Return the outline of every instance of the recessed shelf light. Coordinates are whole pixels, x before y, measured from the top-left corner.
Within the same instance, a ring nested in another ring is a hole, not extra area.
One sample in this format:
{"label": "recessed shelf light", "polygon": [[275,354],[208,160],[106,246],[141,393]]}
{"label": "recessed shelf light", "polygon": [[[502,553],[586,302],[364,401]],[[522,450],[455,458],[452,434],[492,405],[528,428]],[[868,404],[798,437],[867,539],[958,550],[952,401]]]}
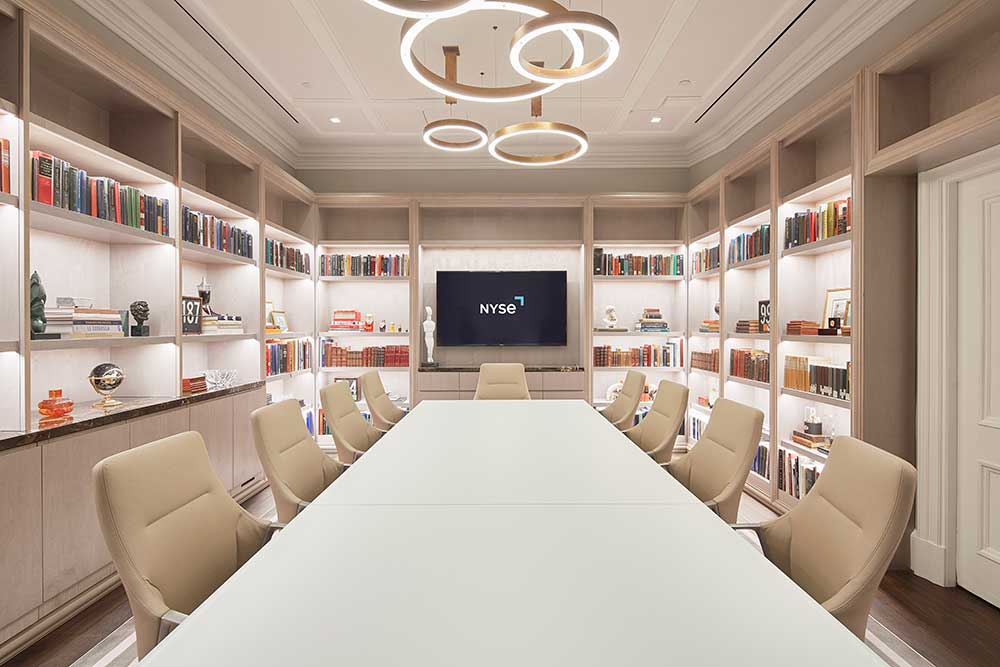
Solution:
{"label": "recessed shelf light", "polygon": [[658,116],[655,116],[650,119],[650,122],[654,124],[658,124],[662,122],[662,117]]}
{"label": "recessed shelf light", "polygon": [[342,120],[338,117],[332,117],[329,119],[331,123],[336,124],[341,124]]}

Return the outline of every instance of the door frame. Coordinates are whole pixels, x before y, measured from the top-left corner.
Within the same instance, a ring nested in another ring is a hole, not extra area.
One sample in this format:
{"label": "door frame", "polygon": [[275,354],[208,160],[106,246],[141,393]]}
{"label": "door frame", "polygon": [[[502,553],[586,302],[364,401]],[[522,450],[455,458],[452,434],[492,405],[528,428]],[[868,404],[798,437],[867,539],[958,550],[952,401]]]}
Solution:
{"label": "door frame", "polygon": [[917,493],[914,529],[910,535],[911,567],[914,573],[941,586],[955,586],[957,581],[958,495],[957,491],[958,465],[958,190],[959,183],[1000,169],[1000,145],[918,175],[917,262],[917,421],[916,425]]}

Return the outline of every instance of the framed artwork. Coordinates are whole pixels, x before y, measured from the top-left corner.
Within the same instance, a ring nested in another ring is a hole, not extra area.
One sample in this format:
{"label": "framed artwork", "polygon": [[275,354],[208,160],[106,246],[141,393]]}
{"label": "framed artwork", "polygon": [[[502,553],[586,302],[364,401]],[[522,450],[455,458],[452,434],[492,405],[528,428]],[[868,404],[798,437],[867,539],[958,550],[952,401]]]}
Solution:
{"label": "framed artwork", "polygon": [[202,334],[202,308],[203,302],[200,297],[182,296],[181,315],[182,334]]}
{"label": "framed artwork", "polygon": [[271,319],[272,324],[278,328],[282,332],[288,331],[288,326],[286,312],[284,311],[272,310]]}
{"label": "framed artwork", "polygon": [[770,300],[762,300],[758,302],[758,316],[759,332],[769,332],[771,316],[771,304]]}
{"label": "framed artwork", "polygon": [[851,296],[851,288],[835,288],[827,290],[822,321],[825,322],[832,318],[839,318],[842,323],[847,325],[851,324],[850,314]]}
{"label": "framed artwork", "polygon": [[339,377],[334,379],[334,382],[344,382],[348,383],[351,396],[356,401],[360,400],[359,386],[357,377]]}
{"label": "framed artwork", "polygon": [[272,301],[268,300],[265,303],[265,325],[269,324],[273,324],[273,319],[274,305]]}

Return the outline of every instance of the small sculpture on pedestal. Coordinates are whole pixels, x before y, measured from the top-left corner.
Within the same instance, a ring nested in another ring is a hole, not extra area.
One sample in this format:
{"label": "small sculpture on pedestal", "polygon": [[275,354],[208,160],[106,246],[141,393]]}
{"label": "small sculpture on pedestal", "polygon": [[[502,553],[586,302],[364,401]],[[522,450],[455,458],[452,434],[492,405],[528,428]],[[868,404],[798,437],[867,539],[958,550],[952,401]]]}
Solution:
{"label": "small sculpture on pedestal", "polygon": [[605,309],[605,316],[603,319],[604,326],[608,329],[618,329],[618,319],[615,306],[609,304]]}
{"label": "small sculpture on pedestal", "polygon": [[134,337],[145,337],[150,335],[150,330],[149,326],[144,324],[149,318],[150,312],[149,307],[147,302],[143,300],[133,302],[128,309],[137,323],[130,328],[130,335]]}
{"label": "small sculpture on pedestal", "polygon": [[47,320],[45,313],[45,305],[47,298],[47,294],[45,289],[41,282],[37,270],[30,276],[30,327],[32,339],[56,339],[61,336],[58,334],[46,334]]}
{"label": "small sculpture on pedestal", "polygon": [[432,307],[426,306],[425,310],[426,314],[426,318],[423,324],[424,338],[427,349],[427,362],[423,365],[430,366],[435,366],[437,365],[433,358],[434,342],[434,333],[436,329],[436,324],[432,319]]}
{"label": "small sculpture on pedestal", "polygon": [[96,392],[102,396],[101,400],[93,404],[94,408],[106,410],[122,405],[121,401],[115,400],[110,397],[121,385],[125,378],[125,373],[120,367],[112,363],[103,363],[93,368],[88,379]]}

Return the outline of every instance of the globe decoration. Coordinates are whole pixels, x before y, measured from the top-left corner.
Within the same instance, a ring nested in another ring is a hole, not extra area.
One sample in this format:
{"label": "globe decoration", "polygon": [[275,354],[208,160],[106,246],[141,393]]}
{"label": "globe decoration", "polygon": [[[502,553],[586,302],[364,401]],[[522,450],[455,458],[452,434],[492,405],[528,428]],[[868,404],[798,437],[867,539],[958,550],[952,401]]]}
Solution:
{"label": "globe decoration", "polygon": [[95,391],[104,398],[94,404],[93,407],[106,410],[121,405],[121,401],[114,400],[110,397],[121,385],[125,378],[125,373],[120,367],[112,363],[103,363],[94,367],[90,373],[89,380]]}

